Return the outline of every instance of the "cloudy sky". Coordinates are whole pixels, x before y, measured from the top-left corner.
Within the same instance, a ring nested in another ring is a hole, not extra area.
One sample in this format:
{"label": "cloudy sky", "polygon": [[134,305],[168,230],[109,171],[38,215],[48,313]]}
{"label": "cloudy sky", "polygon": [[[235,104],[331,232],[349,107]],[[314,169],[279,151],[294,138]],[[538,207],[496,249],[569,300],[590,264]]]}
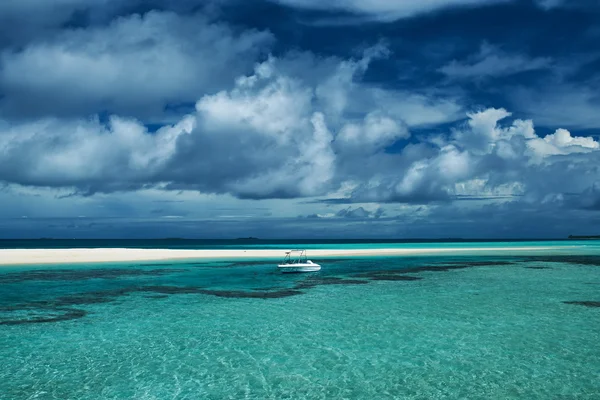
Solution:
{"label": "cloudy sky", "polygon": [[0,237],[134,237],[391,238],[541,238],[600,233],[600,6],[599,0],[178,0],[3,0],[0,7]]}

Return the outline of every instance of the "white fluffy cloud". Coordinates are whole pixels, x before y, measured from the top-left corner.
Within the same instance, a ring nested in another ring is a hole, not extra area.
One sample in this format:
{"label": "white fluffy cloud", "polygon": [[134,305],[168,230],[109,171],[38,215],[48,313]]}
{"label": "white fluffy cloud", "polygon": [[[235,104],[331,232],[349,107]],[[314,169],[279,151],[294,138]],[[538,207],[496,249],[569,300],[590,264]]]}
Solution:
{"label": "white fluffy cloud", "polygon": [[458,118],[460,106],[450,99],[432,99],[424,94],[414,95],[373,87],[363,82],[362,77],[370,64],[387,55],[384,47],[374,46],[356,60],[323,60],[324,65],[301,57],[305,65],[318,65],[324,75],[319,78],[285,58],[270,57],[267,61],[256,64],[252,73],[238,76],[230,89],[203,95],[196,103],[195,111],[173,124],[152,132],[136,119],[112,116],[106,124],[99,120],[44,118],[24,123],[0,122],[0,179],[14,184],[71,188],[83,193],[129,191],[150,187],[206,193],[229,193],[236,197],[253,199],[310,197],[328,195],[345,186],[349,202],[392,202],[420,204],[466,197],[503,197],[518,196],[537,202],[562,193],[596,193],[590,189],[600,178],[599,172],[590,168],[600,155],[600,145],[592,137],[578,137],[563,129],[545,137],[537,134],[531,120],[520,120],[504,123],[512,115],[504,109],[487,109],[466,114],[467,120],[435,138],[411,132],[414,128],[451,122]]}
{"label": "white fluffy cloud", "polygon": [[336,143],[341,151],[357,152],[362,153],[366,152],[370,154],[392,144],[399,139],[409,137],[409,131],[395,120],[379,112],[371,112],[365,116],[364,120],[360,124],[351,122],[343,126],[336,138]]}
{"label": "white fluffy cloud", "polygon": [[463,7],[484,6],[496,3],[507,2],[512,0],[430,0],[408,1],[370,0],[334,0],[327,2],[316,0],[271,0],[287,5],[295,7],[322,10],[334,10],[345,11],[375,18],[384,21],[391,21],[453,7]]}
{"label": "white fluffy cloud", "polygon": [[448,134],[420,146],[407,146],[395,159],[396,169],[390,163],[384,168],[371,169],[365,173],[366,178],[349,193],[348,201],[411,202],[419,203],[469,197],[475,198],[525,196],[532,201],[540,201],[549,194],[568,193],[581,193],[600,179],[600,171],[592,166],[600,161],[600,144],[591,137],[574,137],[567,130],[559,129],[553,134],[541,137],[536,134],[532,120],[517,120],[502,126],[502,121],[510,117],[510,113],[503,109],[492,108],[468,114],[468,120]]}
{"label": "white fluffy cloud", "polygon": [[[3,166],[2,179],[9,182],[32,185],[76,188],[83,192],[133,190],[148,185],[164,185],[172,189],[190,189],[208,192],[230,192],[238,196],[255,198],[308,196],[327,193],[335,172],[334,134],[346,125],[353,126],[342,108],[337,107],[334,101],[319,94],[319,87],[308,83],[281,70],[277,59],[272,58],[257,65],[254,74],[238,77],[232,90],[203,96],[196,104],[196,111],[175,124],[150,133],[139,121],[113,116],[106,125],[96,118],[91,120],[46,118],[31,122],[12,124],[4,121],[0,141],[3,151],[0,162]],[[379,149],[378,137],[384,135],[388,143],[390,138],[406,136],[406,131],[398,128],[403,123],[379,116],[372,110],[364,110],[364,127],[371,136],[368,140],[374,142],[372,151]],[[343,69],[334,69],[324,82],[337,91],[358,90],[353,80],[338,77],[351,65],[357,72],[364,71],[371,57],[369,49],[362,60],[342,64]]]}
{"label": "white fluffy cloud", "polygon": [[463,118],[462,107],[457,99],[433,93],[428,95],[402,90],[384,90],[375,88],[363,93],[364,101],[369,101],[373,104],[385,107],[386,112],[390,115],[402,120],[410,127],[427,127],[455,121]]}
{"label": "white fluffy cloud", "polygon": [[506,145],[513,136],[521,136],[527,139],[531,139],[536,137],[534,130],[532,121],[517,120],[510,126],[506,128],[498,126],[498,122],[512,115],[504,109],[497,109],[491,108],[483,111],[468,114],[467,129],[456,129],[453,133],[454,140],[462,146],[468,149],[472,153],[481,155],[490,153],[494,151],[500,152],[501,156],[511,157],[515,154]]}
{"label": "white fluffy cloud", "polygon": [[106,191],[141,188],[174,155],[177,138],[183,134],[189,134],[194,130],[195,120],[188,116],[175,125],[165,127],[152,134],[136,120],[112,117],[106,125],[101,123],[97,118],[88,120],[68,120],[46,119],[31,123],[20,124],[3,130],[0,136],[0,148],[2,152],[0,159],[3,175],[0,179],[25,185],[59,187],[71,186],[93,191],[99,189]]}
{"label": "white fluffy cloud", "polygon": [[[183,16],[168,12],[153,11],[142,16],[134,15],[116,19],[108,25],[81,29],[71,29],[33,42],[18,50],[7,49],[0,54],[0,90],[5,94],[0,103],[1,113],[16,118],[35,118],[47,116],[69,117],[95,113],[104,110],[150,120],[162,114],[166,105],[193,102],[203,93],[211,92],[227,85],[237,76],[249,70],[257,56],[273,42],[271,33],[251,30],[236,33],[227,25],[209,22],[205,17],[199,15]],[[59,92],[62,101],[52,101]]]}
{"label": "white fluffy cloud", "polygon": [[545,156],[577,153],[584,153],[594,151],[600,149],[600,144],[591,137],[572,137],[570,131],[563,129],[558,129],[552,134],[546,136],[542,139],[537,137],[532,140],[528,141],[527,145],[532,149],[535,154],[541,157],[547,157]]}
{"label": "white fluffy cloud", "polygon": [[591,137],[573,137],[566,129],[558,129],[552,134],[541,137],[536,134],[532,121],[517,119],[508,126],[501,126],[499,122],[511,116],[505,109],[496,109],[492,108],[469,114],[469,119],[466,127],[454,130],[452,138],[453,142],[473,154],[483,157],[492,155],[500,159],[518,161],[530,163],[535,162],[541,157],[556,155],[566,155],[592,152],[600,150],[600,144]]}
{"label": "white fluffy cloud", "polygon": [[[454,132],[454,141],[459,143],[465,138],[470,138],[474,135],[483,138],[483,147],[477,147],[477,152],[472,152],[478,160],[474,167],[474,176],[487,179],[487,186],[491,188],[517,184],[515,194],[521,194],[532,201],[540,201],[550,194],[560,194],[565,193],[574,194],[581,193],[600,178],[600,171],[593,167],[600,158],[600,144],[591,137],[573,137],[567,130],[559,129],[554,133],[541,138],[535,132],[532,120],[516,120],[507,126],[501,126],[500,122],[511,115],[503,109],[491,109],[469,115],[470,120],[466,129]],[[470,141],[465,141],[463,147],[468,150]]]}

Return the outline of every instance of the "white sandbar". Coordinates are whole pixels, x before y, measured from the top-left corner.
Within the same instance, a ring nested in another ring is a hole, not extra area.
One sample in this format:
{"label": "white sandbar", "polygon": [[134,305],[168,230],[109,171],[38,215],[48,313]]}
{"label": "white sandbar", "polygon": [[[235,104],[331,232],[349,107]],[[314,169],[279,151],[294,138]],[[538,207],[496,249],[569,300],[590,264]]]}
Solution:
{"label": "white sandbar", "polygon": [[[75,249],[0,249],[0,265],[45,264],[90,263],[116,262],[205,259],[248,259],[283,258],[285,249],[250,250],[232,249],[210,250],[158,249],[112,248],[79,248]],[[522,247],[456,248],[397,248],[365,249],[311,249],[307,250],[309,258],[332,257],[412,255],[431,255],[443,253],[479,253],[484,252],[517,253],[549,250],[566,249],[573,246],[551,247],[539,247]]]}

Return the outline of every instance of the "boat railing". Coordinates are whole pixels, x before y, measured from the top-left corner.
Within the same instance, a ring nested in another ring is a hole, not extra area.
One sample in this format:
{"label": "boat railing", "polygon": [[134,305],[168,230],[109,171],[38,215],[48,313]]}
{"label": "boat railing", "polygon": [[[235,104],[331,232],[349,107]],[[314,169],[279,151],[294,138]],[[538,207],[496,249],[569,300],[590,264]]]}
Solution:
{"label": "boat railing", "polygon": [[[285,252],[284,263],[299,263],[303,261],[303,258],[306,263],[306,258],[307,258],[305,249],[293,249]],[[292,260],[292,255],[293,253],[297,253],[299,252],[300,254]]]}

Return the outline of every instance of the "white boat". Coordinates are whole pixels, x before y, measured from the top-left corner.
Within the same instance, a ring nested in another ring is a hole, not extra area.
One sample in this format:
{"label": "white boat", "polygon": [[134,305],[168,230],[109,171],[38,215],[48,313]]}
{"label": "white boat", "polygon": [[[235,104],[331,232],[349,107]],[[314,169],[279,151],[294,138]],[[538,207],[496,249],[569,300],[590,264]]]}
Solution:
{"label": "white boat", "polygon": [[286,251],[284,259],[282,263],[278,265],[278,269],[283,272],[286,273],[313,272],[319,271],[322,267],[318,264],[314,263],[311,260],[307,260],[306,250],[302,249]]}

